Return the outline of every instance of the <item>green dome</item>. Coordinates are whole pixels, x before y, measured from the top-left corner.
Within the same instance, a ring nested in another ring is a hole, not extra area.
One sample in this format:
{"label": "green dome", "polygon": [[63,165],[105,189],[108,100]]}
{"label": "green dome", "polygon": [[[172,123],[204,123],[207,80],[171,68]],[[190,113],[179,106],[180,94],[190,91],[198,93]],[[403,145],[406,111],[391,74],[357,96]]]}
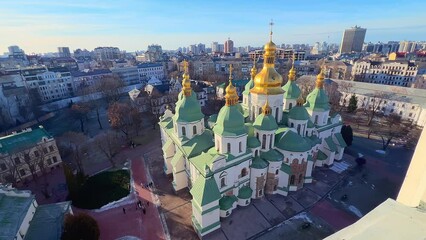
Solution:
{"label": "green dome", "polygon": [[252,168],[259,169],[264,169],[268,167],[268,162],[262,159],[258,156],[257,155],[254,159],[253,157],[252,163],[250,167]]}
{"label": "green dome", "polygon": [[306,102],[304,106],[312,110],[317,111],[325,111],[330,109],[329,104],[329,100],[327,95],[324,89],[320,88],[315,88],[307,97]]}
{"label": "green dome", "polygon": [[247,122],[249,123],[245,123],[245,125],[247,129],[248,133],[248,137],[253,137],[254,135],[254,128],[252,124],[253,123]]}
{"label": "green dome", "polygon": [[281,153],[274,149],[270,149],[269,151],[265,152],[261,152],[260,157],[265,160],[271,162],[273,162],[282,161],[284,156]]}
{"label": "green dome", "polygon": [[247,134],[247,130],[245,126],[244,120],[244,116],[242,114],[239,110],[237,105],[228,106],[224,105],[220,110],[217,118],[216,124],[213,129],[214,133],[221,135],[230,136],[236,136],[240,135]]}
{"label": "green dome", "polygon": [[290,130],[288,132],[283,135],[280,139],[276,139],[276,142],[275,146],[280,149],[292,152],[305,152],[310,150],[311,149],[311,145],[302,137],[298,134]]}
{"label": "green dome", "polygon": [[238,109],[241,113],[242,114],[244,115],[244,110],[241,104],[239,103],[236,104],[236,105]]}
{"label": "green dome", "polygon": [[284,95],[284,99],[296,99],[300,96],[301,92],[300,88],[299,88],[295,82],[296,81],[289,81],[281,88],[285,91]]}
{"label": "green dome", "polygon": [[181,99],[177,101],[175,109],[175,114],[172,118],[177,122],[191,122],[198,121],[204,118],[204,116],[201,111],[201,106],[200,106],[196,96],[193,92],[189,97],[181,96]]}
{"label": "green dome", "polygon": [[253,191],[249,186],[243,186],[243,187],[239,189],[238,196],[239,199],[247,199],[251,198]]}
{"label": "green dome", "polygon": [[250,80],[245,86],[245,91],[244,89],[243,94],[248,94],[250,93],[250,89],[254,87],[254,83],[252,79],[250,79]]}
{"label": "green dome", "polygon": [[310,118],[310,116],[307,111],[305,107],[301,106],[296,106],[291,109],[290,110],[288,116],[289,119],[298,120],[309,120]]}
{"label": "green dome", "polygon": [[270,114],[266,115],[262,113],[263,114],[258,115],[255,120],[253,124],[253,127],[259,130],[269,131],[278,129],[278,126],[274,117]]}

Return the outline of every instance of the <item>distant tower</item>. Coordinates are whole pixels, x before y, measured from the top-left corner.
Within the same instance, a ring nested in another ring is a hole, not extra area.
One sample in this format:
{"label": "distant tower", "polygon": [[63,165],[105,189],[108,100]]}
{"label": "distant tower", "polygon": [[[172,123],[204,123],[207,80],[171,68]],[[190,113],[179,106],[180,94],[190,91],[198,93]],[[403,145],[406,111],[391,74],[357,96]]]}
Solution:
{"label": "distant tower", "polygon": [[58,56],[61,57],[67,57],[67,58],[71,57],[71,55],[69,47],[58,47]]}
{"label": "distant tower", "polygon": [[224,52],[227,53],[231,53],[233,52],[234,44],[232,40],[231,41],[229,37],[227,41],[225,41],[224,46]]}
{"label": "distant tower", "polygon": [[340,48],[340,53],[353,52],[361,52],[365,38],[366,32],[367,29],[359,27],[360,26],[356,26],[349,29],[346,29],[343,36]]}

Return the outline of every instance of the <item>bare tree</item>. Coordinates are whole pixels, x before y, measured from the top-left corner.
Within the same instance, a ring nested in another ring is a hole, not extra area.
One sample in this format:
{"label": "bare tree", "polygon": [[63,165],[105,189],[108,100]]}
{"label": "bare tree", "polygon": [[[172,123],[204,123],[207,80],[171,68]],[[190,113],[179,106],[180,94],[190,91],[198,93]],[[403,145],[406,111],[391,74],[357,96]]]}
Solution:
{"label": "bare tree", "polygon": [[22,180],[22,179],[18,171],[18,166],[14,159],[13,155],[9,155],[7,159],[6,157],[4,163],[6,164],[8,171],[8,175],[6,176],[6,180],[14,186],[15,186],[18,180]]}
{"label": "bare tree", "polygon": [[411,127],[411,123],[407,122],[403,122],[401,116],[394,113],[384,117],[381,122],[380,127],[377,132],[380,136],[382,140],[382,146],[383,150],[386,150],[389,145],[394,138],[396,138],[406,136],[409,134]]}
{"label": "bare tree", "polygon": [[97,147],[107,158],[110,162],[113,167],[117,166],[116,165],[114,160],[114,156],[119,153],[121,146],[121,144],[119,140],[118,134],[111,131],[101,134],[97,135],[95,139],[95,143]]}
{"label": "bare tree", "polygon": [[71,156],[71,158],[77,167],[77,171],[83,175],[85,174],[83,163],[87,158],[88,151],[89,149],[88,144],[88,140],[87,136],[82,133],[78,132],[65,132],[62,136],[58,138],[58,146],[62,154]]}
{"label": "bare tree", "polygon": [[381,108],[383,103],[384,103],[385,99],[388,99],[389,95],[383,92],[376,91],[370,97],[363,100],[364,109],[367,116],[367,125],[369,126],[371,125],[373,120],[378,113],[380,113]]}
{"label": "bare tree", "polygon": [[45,113],[41,110],[40,106],[42,102],[41,97],[37,89],[29,89],[29,97],[30,107],[29,107],[38,123],[39,122],[39,118]]}
{"label": "bare tree", "polygon": [[83,98],[85,101],[85,102],[89,109],[93,111],[94,110],[96,114],[98,123],[100,129],[104,129],[103,128],[102,124],[100,120],[100,115],[99,111],[102,106],[102,100],[97,98],[96,93],[97,93],[97,89],[94,87],[87,87],[83,89],[82,90]]}
{"label": "bare tree", "polygon": [[80,123],[81,132],[84,132],[84,123],[90,110],[88,105],[85,103],[81,103],[77,104],[73,104],[71,108],[71,112],[73,117],[81,122]]}
{"label": "bare tree", "polygon": [[34,180],[37,182],[37,172],[36,174],[37,169],[37,165],[36,161],[33,160],[30,155],[31,153],[31,149],[24,149],[20,151],[16,154],[19,156],[19,161],[23,160],[24,164],[25,165],[27,166]]}
{"label": "bare tree", "polygon": [[126,138],[130,139],[132,132],[137,134],[141,126],[142,120],[140,113],[138,112],[136,108],[131,108],[128,104],[115,102],[109,106],[108,111],[108,116],[111,127],[116,130],[120,131],[125,134]]}
{"label": "bare tree", "polygon": [[100,92],[109,104],[113,102],[117,102],[119,100],[120,96],[120,89],[124,86],[124,82],[117,76],[116,75],[112,76],[104,76],[101,81],[99,81],[95,87],[97,92]]}

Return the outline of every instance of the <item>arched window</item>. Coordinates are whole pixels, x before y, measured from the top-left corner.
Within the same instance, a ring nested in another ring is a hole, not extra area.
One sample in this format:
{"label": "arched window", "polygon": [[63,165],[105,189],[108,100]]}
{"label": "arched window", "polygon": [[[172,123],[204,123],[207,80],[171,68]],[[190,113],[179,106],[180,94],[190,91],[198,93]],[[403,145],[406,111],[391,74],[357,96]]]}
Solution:
{"label": "arched window", "polygon": [[278,117],[279,109],[278,106],[275,110],[275,118],[278,123]]}
{"label": "arched window", "polygon": [[272,140],[273,138],[271,133],[270,135],[270,139],[269,146],[270,150],[272,147]]}
{"label": "arched window", "polygon": [[220,147],[219,142],[216,138],[216,149],[219,153],[220,149]]}
{"label": "arched window", "polygon": [[186,128],[184,127],[182,127],[182,135],[185,136],[186,136]]}
{"label": "arched window", "polygon": [[262,136],[262,149],[265,149],[266,147],[266,136],[264,133]]}
{"label": "arched window", "polygon": [[292,109],[292,103],[289,103],[289,110]]}
{"label": "arched window", "polygon": [[277,176],[279,172],[278,168],[275,173]]}
{"label": "arched window", "polygon": [[299,184],[302,183],[303,177],[303,175],[301,173],[299,176]]}
{"label": "arched window", "polygon": [[300,130],[301,126],[299,123],[297,126],[297,130],[298,134],[300,134]]}
{"label": "arched window", "polygon": [[294,123],[291,123],[291,127],[293,128],[294,127]]}
{"label": "arched window", "polygon": [[316,115],[315,118],[315,122],[313,123],[318,124],[318,115]]}
{"label": "arched window", "polygon": [[242,150],[242,142],[239,142],[239,151],[241,154]]}
{"label": "arched window", "polygon": [[258,156],[258,150],[256,150],[255,153],[255,157]]}
{"label": "arched window", "polygon": [[263,108],[259,107],[259,113],[258,111],[259,115],[262,113],[262,109]]}
{"label": "arched window", "polygon": [[226,180],[224,176],[222,179],[221,177],[221,188],[225,187],[226,185],[226,181],[225,183]]}
{"label": "arched window", "polygon": [[259,137],[259,133],[256,133],[256,136],[258,140],[260,140]]}
{"label": "arched window", "polygon": [[227,143],[227,153],[230,153],[231,151],[231,144],[229,143]]}
{"label": "arched window", "polygon": [[196,126],[193,126],[193,135],[196,135],[197,134],[197,130]]}
{"label": "arched window", "polygon": [[244,167],[241,171],[241,177],[243,177],[247,175],[247,169],[245,168]]}
{"label": "arched window", "polygon": [[290,178],[290,185],[294,185],[295,181],[295,177],[293,174]]}

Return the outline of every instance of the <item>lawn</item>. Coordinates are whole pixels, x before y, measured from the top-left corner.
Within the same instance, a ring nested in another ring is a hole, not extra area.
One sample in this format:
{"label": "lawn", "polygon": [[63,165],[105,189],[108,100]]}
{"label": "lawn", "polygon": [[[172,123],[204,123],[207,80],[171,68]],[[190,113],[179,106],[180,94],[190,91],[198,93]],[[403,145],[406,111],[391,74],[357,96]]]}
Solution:
{"label": "lawn", "polygon": [[130,181],[130,175],[128,170],[119,170],[113,171],[103,172],[95,175],[87,179],[85,183],[78,192],[72,201],[73,205],[80,208],[87,209],[97,209],[109,203],[120,199],[128,195],[130,187],[129,185]]}

